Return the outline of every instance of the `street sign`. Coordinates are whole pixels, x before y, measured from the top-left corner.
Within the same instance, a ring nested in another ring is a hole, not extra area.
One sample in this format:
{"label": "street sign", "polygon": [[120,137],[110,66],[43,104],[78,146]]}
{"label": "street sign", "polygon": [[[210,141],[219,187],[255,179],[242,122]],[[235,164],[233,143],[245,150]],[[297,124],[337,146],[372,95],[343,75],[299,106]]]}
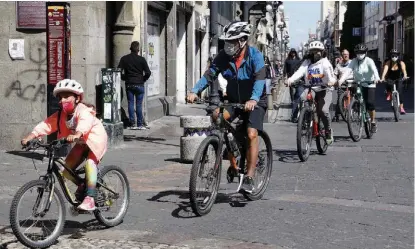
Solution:
{"label": "street sign", "polygon": [[360,27],[358,28],[353,28],[352,34],[354,35],[352,36],[361,36],[361,28]]}

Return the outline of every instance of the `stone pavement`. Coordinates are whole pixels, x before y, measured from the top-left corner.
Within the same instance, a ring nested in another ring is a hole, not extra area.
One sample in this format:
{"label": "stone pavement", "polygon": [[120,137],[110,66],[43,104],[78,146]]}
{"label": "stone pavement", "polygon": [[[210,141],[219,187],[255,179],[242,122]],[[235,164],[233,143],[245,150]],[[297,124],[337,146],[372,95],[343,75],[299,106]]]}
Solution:
{"label": "stone pavement", "polygon": [[[295,136],[296,125],[285,121],[289,117],[283,116],[274,124],[264,125],[271,138],[274,151],[273,171],[269,186],[262,200],[248,203],[242,196],[232,194],[236,187],[236,183],[228,184],[223,176],[217,201],[210,214],[196,219],[189,208],[188,185],[191,165],[179,163],[179,138],[181,134],[178,117],[166,117],[152,123],[152,129],[147,131],[126,131],[125,144],[108,152],[101,165],[117,164],[125,170],[130,181],[131,195],[129,210],[123,223],[115,228],[102,229],[94,223],[94,217],[88,215],[72,216],[68,213],[65,229],[58,243],[53,248],[277,248],[414,248],[414,193],[413,189],[414,181],[414,131],[413,112],[403,117],[400,123],[391,122],[393,114],[385,108],[386,112],[379,112],[379,132],[371,139],[363,139],[357,143],[350,141],[345,122],[333,123],[335,142],[324,156],[315,153],[315,145],[308,162],[300,163],[296,153]],[[11,199],[21,184],[38,177],[31,160],[26,153],[0,153],[0,244],[5,248],[23,248],[16,240],[11,231],[8,220]],[[179,105],[180,114],[205,114],[199,105]],[[45,163],[36,162],[40,172],[45,171]],[[225,160],[222,177],[228,164]]]}

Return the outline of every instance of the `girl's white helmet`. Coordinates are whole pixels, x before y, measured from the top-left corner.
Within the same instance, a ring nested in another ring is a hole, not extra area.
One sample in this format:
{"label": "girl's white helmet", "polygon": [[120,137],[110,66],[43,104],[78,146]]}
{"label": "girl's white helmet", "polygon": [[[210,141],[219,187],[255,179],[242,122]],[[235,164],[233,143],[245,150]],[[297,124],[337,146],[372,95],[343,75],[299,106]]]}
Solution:
{"label": "girl's white helmet", "polygon": [[308,49],[310,50],[314,49],[325,50],[324,44],[322,42],[318,41],[314,41],[310,43]]}
{"label": "girl's white helmet", "polygon": [[250,30],[252,25],[248,24],[248,22],[244,22],[236,21],[225,26],[223,30],[223,34],[221,35],[219,39],[224,40],[235,40],[246,36],[250,36]]}
{"label": "girl's white helmet", "polygon": [[59,93],[64,92],[70,92],[80,96],[82,100],[84,91],[81,85],[81,84],[74,80],[70,79],[64,79],[60,81],[59,81],[55,87],[53,91],[53,95],[56,97]]}

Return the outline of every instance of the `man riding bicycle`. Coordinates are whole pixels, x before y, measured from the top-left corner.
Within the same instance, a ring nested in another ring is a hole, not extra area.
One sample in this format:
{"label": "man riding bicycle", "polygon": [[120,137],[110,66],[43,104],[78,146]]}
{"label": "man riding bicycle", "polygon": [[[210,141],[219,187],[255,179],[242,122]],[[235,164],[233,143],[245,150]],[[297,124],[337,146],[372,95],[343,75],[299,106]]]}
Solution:
{"label": "man riding bicycle", "polygon": [[353,74],[355,81],[364,82],[373,82],[376,84],[363,85],[362,94],[365,101],[366,106],[370,116],[372,124],[372,133],[376,133],[377,129],[375,118],[375,103],[376,85],[380,80],[377,68],[373,60],[366,56],[368,48],[363,44],[357,44],[354,49],[356,56],[350,63],[347,67],[349,69],[344,72],[339,80],[339,85],[343,84],[348,77]]}
{"label": "man riding bicycle", "polygon": [[[391,98],[391,92],[393,89],[393,84],[396,84],[397,91],[399,92],[400,110],[400,114],[406,114],[403,105],[403,84],[402,80],[406,80],[407,78],[406,66],[404,62],[398,59],[399,57],[399,51],[393,48],[390,52],[390,56],[391,60],[386,62],[383,69],[381,82],[385,82],[385,76],[387,80],[386,91],[386,99],[389,101]],[[403,74],[403,79],[402,77]]]}
{"label": "man riding bicycle", "polygon": [[[319,41],[312,41],[309,46],[309,58],[304,61],[299,68],[291,77],[287,79],[286,85],[289,86],[296,81],[305,76],[306,85],[311,85],[315,91],[315,97],[317,104],[317,112],[324,125],[326,133],[326,140],[328,145],[333,144],[333,136],[331,126],[330,110],[329,110],[332,100],[332,96],[333,86],[336,82],[333,71],[333,68],[330,62],[323,53],[325,49],[324,44]],[[307,92],[305,90],[301,97],[305,101]],[[323,87],[328,87],[325,89],[321,88]]]}
{"label": "man riding bicycle", "polygon": [[[228,82],[227,89],[227,98],[230,103],[238,103],[245,104],[245,112],[241,113],[237,110],[230,107],[225,109],[223,114],[225,119],[233,119],[240,114],[247,125],[247,134],[249,142],[249,146],[247,150],[247,174],[244,180],[241,188],[247,192],[251,193],[254,189],[254,183],[253,179],[259,151],[258,130],[263,130],[263,121],[267,107],[265,87],[265,76],[266,74],[264,61],[262,53],[257,49],[247,45],[247,41],[250,34],[251,25],[246,22],[240,22],[236,21],[231,23],[224,27],[223,34],[220,38],[225,41],[225,45],[224,50],[220,50],[210,67],[187,96],[187,101],[191,103],[197,98],[197,93],[202,91],[217,78],[220,72]],[[231,167],[237,176],[237,161],[229,151],[228,156],[231,163]],[[214,121],[218,118],[219,109],[215,109],[213,116]]]}
{"label": "man riding bicycle", "polygon": [[[344,72],[344,71],[348,69],[346,68],[350,63],[351,61],[349,57],[349,52],[347,49],[343,49],[341,55],[341,60],[336,66],[334,70],[334,75],[335,75],[338,80]],[[340,122],[339,121],[340,107],[338,106],[337,106],[334,117],[332,121]],[[339,85],[337,94],[339,98],[341,94],[343,90],[342,91],[341,85]],[[348,79],[349,80],[353,80],[353,75],[350,75]]]}

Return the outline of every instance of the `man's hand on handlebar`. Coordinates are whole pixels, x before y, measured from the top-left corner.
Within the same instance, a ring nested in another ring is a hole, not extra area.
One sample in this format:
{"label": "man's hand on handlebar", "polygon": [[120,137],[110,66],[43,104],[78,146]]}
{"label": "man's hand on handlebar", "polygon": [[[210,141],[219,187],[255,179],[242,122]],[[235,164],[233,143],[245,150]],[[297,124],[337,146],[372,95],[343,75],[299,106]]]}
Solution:
{"label": "man's hand on handlebar", "polygon": [[199,97],[194,93],[188,93],[186,98],[187,102],[192,103]]}
{"label": "man's hand on handlebar", "polygon": [[337,84],[337,82],[328,82],[327,86],[329,87],[333,86]]}
{"label": "man's hand on handlebar", "polygon": [[289,77],[287,80],[286,78],[285,85],[288,87],[293,83],[292,80],[291,81]]}
{"label": "man's hand on handlebar", "polygon": [[253,100],[250,100],[246,102],[245,105],[245,111],[253,111],[256,105],[257,105],[257,101]]}

